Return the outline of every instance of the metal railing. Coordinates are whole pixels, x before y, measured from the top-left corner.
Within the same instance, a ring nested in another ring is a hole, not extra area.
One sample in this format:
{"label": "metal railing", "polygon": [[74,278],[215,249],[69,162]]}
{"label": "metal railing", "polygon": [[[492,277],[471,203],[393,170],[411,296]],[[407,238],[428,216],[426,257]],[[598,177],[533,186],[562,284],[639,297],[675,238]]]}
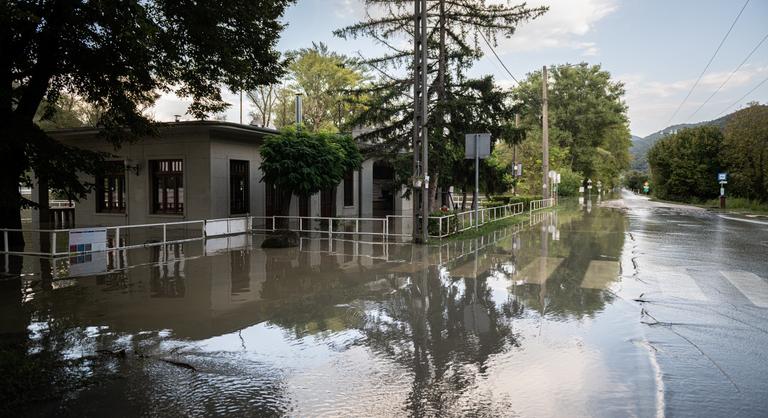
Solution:
{"label": "metal railing", "polygon": [[478,227],[494,221],[505,219],[524,213],[524,203],[513,203],[506,205],[479,209],[476,214],[474,210],[440,216],[429,216],[429,234],[431,237],[442,238],[464,231],[474,227]]}
{"label": "metal railing", "polygon": [[555,199],[551,198],[535,200],[530,201],[529,206],[530,212],[547,208],[554,206]]}

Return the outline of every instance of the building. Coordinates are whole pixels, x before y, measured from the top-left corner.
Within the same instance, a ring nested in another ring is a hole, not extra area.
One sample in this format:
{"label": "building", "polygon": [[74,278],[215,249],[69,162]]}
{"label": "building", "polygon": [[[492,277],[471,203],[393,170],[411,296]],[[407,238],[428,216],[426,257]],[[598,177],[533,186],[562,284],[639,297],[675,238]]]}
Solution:
{"label": "building", "polygon": [[[260,147],[267,136],[277,134],[276,130],[228,122],[210,121],[187,121],[160,124],[158,136],[140,138],[116,149],[101,137],[96,128],[77,128],[52,131],[51,136],[67,145],[113,154],[104,175],[95,178],[89,175],[82,180],[96,184],[95,190],[75,206],[75,227],[131,225],[244,216],[273,216],[274,189],[262,182]],[[380,160],[366,160],[359,171],[349,173],[337,187],[306,198],[293,197],[289,214],[304,216],[363,217],[381,217],[392,214],[409,214],[411,209],[410,203],[393,186],[394,172],[391,166]],[[34,189],[33,200],[39,201],[41,186]]]}

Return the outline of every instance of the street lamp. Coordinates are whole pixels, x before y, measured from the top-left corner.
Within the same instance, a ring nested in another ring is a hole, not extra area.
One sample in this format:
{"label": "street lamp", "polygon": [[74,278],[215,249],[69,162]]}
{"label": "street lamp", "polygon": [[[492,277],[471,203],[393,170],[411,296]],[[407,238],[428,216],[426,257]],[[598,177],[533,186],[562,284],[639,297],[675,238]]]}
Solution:
{"label": "street lamp", "polygon": [[591,195],[592,183],[591,179],[589,179],[587,180],[588,198],[592,199],[591,198]]}

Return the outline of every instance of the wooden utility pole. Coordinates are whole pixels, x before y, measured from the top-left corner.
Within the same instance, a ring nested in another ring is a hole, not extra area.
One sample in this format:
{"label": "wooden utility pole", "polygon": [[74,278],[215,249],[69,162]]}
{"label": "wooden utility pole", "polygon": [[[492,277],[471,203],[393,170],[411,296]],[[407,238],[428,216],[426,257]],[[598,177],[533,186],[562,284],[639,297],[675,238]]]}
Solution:
{"label": "wooden utility pole", "polygon": [[542,75],[542,146],[543,150],[542,169],[543,179],[542,190],[542,198],[548,198],[549,186],[548,182],[549,164],[548,135],[548,103],[547,92],[548,88],[547,83],[548,78],[546,65],[545,67],[544,65]]}

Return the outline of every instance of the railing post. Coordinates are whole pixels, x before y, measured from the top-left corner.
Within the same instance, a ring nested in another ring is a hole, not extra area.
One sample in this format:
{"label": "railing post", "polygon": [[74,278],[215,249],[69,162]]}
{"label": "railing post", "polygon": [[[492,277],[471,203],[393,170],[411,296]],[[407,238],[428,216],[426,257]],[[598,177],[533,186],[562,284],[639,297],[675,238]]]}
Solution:
{"label": "railing post", "polygon": [[166,225],[167,224],[163,223],[163,237],[162,241],[164,244],[167,240],[167,232]]}
{"label": "railing post", "polygon": [[442,230],[443,217],[440,217],[439,220],[438,232],[438,236],[441,238],[443,237]]}
{"label": "railing post", "polygon": [[56,255],[56,238],[57,236],[56,231],[52,231],[51,244],[51,255],[54,256]]}
{"label": "railing post", "polygon": [[356,234],[359,234],[359,218],[355,218],[355,230]]}
{"label": "railing post", "polygon": [[8,231],[6,230],[3,231],[4,239],[4,252],[8,253],[9,252],[9,248]]}
{"label": "railing post", "polygon": [[201,238],[205,238],[206,236],[206,232],[207,220],[203,220],[202,223]]}
{"label": "railing post", "polygon": [[115,249],[119,249],[120,247],[120,227],[118,226],[115,231],[115,244],[113,248]]}

